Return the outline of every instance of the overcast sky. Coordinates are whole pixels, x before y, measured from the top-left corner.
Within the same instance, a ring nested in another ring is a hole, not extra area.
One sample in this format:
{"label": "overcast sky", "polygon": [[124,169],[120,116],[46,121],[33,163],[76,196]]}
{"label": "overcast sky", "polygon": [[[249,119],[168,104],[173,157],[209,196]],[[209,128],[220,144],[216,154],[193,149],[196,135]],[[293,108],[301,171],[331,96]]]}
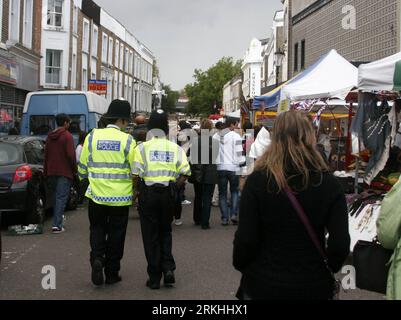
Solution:
{"label": "overcast sky", "polygon": [[253,37],[261,39],[269,36],[271,32],[272,19],[275,11],[282,9],[281,0],[143,0],[96,0],[94,1],[125,26],[155,54],[160,71],[162,83],[171,85],[173,89],[178,90],[183,89],[186,84],[194,81],[193,72],[195,68],[206,70],[224,56],[231,56],[237,59],[242,59]]}

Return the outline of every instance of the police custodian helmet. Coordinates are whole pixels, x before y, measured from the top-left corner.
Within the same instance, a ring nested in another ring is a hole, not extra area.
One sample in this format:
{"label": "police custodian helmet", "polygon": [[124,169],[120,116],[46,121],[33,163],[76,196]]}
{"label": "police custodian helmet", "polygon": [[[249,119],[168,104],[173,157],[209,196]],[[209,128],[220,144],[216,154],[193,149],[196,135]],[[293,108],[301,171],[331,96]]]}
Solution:
{"label": "police custodian helmet", "polygon": [[119,119],[127,120],[129,121],[131,117],[131,106],[129,102],[125,100],[121,99],[117,99],[113,101],[112,101],[109,107],[108,111],[103,117],[106,119],[116,120]]}
{"label": "police custodian helmet", "polygon": [[168,116],[166,112],[161,109],[157,109],[159,110],[154,110],[151,114],[148,124],[148,130],[158,129],[163,131],[167,136],[169,132]]}

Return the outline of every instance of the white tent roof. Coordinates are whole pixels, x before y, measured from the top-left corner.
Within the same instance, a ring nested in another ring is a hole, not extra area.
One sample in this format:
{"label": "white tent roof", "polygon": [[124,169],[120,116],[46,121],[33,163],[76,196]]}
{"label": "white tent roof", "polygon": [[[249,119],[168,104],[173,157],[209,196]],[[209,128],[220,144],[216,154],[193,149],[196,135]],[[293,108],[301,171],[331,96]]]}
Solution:
{"label": "white tent roof", "polygon": [[338,54],[336,50],[331,50],[329,53],[322,57],[314,64],[308,68],[293,81],[282,88],[281,93],[281,100],[300,101],[302,100],[313,99],[335,98],[344,99],[353,88],[357,86],[358,80],[358,69],[340,55]]}
{"label": "white tent roof", "polygon": [[240,120],[241,116],[241,112],[239,108],[238,110],[232,113],[227,114],[228,117],[233,118],[239,118]]}
{"label": "white tent roof", "polygon": [[359,67],[359,73],[358,86],[360,90],[365,92],[378,91],[400,91],[401,89],[399,87],[401,80],[401,52],[396,54],[388,57],[368,64],[364,64]]}

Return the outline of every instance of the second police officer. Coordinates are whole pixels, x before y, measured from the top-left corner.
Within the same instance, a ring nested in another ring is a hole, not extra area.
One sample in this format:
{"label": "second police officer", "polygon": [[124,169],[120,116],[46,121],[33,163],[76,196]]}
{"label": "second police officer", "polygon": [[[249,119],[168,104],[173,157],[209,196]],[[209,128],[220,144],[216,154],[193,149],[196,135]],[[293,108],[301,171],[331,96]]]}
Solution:
{"label": "second police officer", "polygon": [[174,206],[174,199],[176,190],[183,185],[190,174],[190,167],[186,155],[182,148],[168,140],[169,127],[167,114],[162,110],[154,110],[151,115],[148,124],[148,141],[138,145],[135,151],[133,170],[133,174],[139,177],[139,211],[145,255],[148,263],[147,271],[149,278],[146,284],[150,289],[159,289],[162,276],[164,276],[164,286],[170,286],[175,283],[174,271],[176,267],[172,252],[172,226]]}

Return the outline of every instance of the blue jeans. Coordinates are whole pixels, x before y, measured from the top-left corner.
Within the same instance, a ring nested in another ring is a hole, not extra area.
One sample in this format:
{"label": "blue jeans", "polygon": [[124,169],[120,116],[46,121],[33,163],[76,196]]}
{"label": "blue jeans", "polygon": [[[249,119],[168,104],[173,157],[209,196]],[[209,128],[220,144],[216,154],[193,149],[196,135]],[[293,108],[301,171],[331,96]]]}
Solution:
{"label": "blue jeans", "polygon": [[[239,176],[235,172],[227,171],[218,171],[218,178],[219,200],[219,206],[220,206],[222,222],[228,224],[229,218],[233,219],[237,219],[238,202],[239,190]],[[231,200],[231,209],[229,214],[229,211],[227,197],[227,191],[228,183],[230,184]]]}
{"label": "blue jeans", "polygon": [[50,190],[52,190],[53,194],[53,227],[62,228],[63,226],[63,216],[65,208],[69,198],[71,185],[72,185],[72,181],[66,177],[56,176],[52,176],[48,178]]}

